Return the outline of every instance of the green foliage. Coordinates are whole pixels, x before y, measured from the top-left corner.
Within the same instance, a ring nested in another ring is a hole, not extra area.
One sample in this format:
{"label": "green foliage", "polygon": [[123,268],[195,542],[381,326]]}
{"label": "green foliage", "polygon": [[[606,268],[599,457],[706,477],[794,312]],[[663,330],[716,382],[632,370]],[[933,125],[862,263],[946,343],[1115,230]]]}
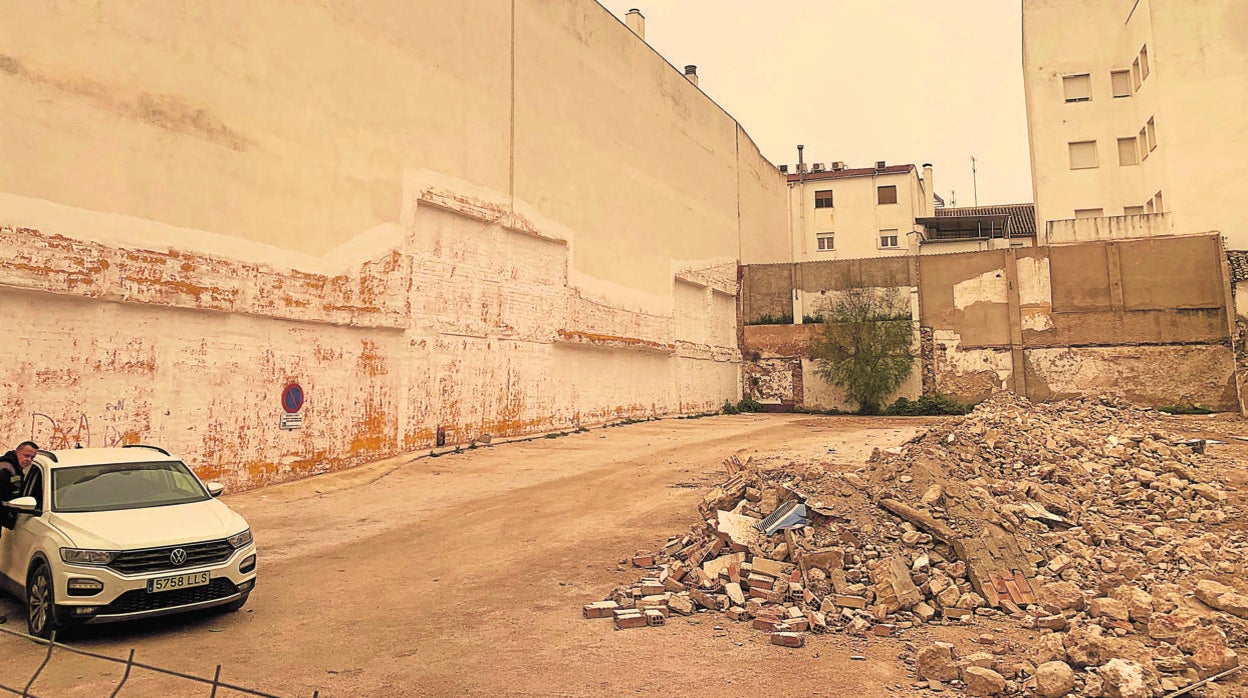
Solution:
{"label": "green foliage", "polygon": [[764,314],[749,322],[744,323],[750,325],[765,325],[788,324],[792,324],[793,318],[792,314],[784,315],[778,315]]}
{"label": "green foliage", "polygon": [[737,411],[742,413],[761,412],[764,410],[763,405],[759,402],[747,396],[742,398],[737,404],[736,407]]}
{"label": "green foliage", "polygon": [[947,415],[963,415],[968,413],[973,409],[974,405],[959,403],[945,395],[940,394],[924,395],[913,401],[901,396],[882,413],[891,416],[924,416]]}
{"label": "green foliage", "polygon": [[822,324],[824,321],[824,317],[820,314],[815,315],[803,315],[803,324]]}
{"label": "green foliage", "polygon": [[1173,414],[1182,415],[1201,415],[1214,414],[1213,410],[1201,406],[1200,407],[1189,402],[1187,403],[1158,407],[1157,411]]}
{"label": "green foliage", "polygon": [[897,389],[910,373],[914,357],[912,349],[913,327],[908,315],[900,312],[902,302],[898,293],[889,289],[850,286],[836,294],[823,310],[824,322],[812,345],[811,358],[817,362],[817,372],[825,380],[841,388],[850,400],[859,404],[859,413],[878,414],[885,398]]}
{"label": "green foliage", "polygon": [[739,414],[740,410],[734,405],[726,399],[723,406],[721,408],[721,413],[727,415],[732,415]]}

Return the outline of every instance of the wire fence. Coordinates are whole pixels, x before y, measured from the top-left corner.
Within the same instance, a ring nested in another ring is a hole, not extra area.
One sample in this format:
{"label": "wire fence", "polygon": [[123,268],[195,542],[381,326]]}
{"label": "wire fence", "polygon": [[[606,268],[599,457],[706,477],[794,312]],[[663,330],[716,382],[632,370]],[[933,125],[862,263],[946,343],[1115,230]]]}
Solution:
{"label": "wire fence", "polygon": [[[54,649],[62,650],[66,653],[87,657],[125,666],[125,670],[120,680],[109,695],[112,698],[118,696],[130,678],[134,669],[140,669],[204,685],[204,689],[210,698],[215,698],[219,690],[224,689],[236,693],[264,698],[281,698],[277,695],[226,682],[221,680],[222,665],[217,664],[212,678],[207,678],[135,661],[135,649],[131,648],[127,658],[122,659],[73,647],[56,641],[56,633],[52,633],[51,639],[44,639],[0,626],[0,633],[23,638],[39,644],[46,645],[47,650],[42,661],[29,678],[23,687],[19,688],[0,683],[0,690],[25,697],[38,698],[38,694],[32,692],[31,688],[52,660]],[[319,698],[319,691],[314,691],[311,698]]]}

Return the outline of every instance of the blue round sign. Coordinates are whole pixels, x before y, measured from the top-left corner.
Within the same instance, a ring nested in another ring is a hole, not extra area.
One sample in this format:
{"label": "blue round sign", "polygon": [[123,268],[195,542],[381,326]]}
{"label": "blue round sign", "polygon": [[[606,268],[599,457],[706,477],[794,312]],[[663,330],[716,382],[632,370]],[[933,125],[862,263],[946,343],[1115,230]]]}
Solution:
{"label": "blue round sign", "polygon": [[304,401],[304,393],[300,385],[296,383],[290,383],[282,391],[281,401],[283,409],[288,413],[297,413],[303,405]]}

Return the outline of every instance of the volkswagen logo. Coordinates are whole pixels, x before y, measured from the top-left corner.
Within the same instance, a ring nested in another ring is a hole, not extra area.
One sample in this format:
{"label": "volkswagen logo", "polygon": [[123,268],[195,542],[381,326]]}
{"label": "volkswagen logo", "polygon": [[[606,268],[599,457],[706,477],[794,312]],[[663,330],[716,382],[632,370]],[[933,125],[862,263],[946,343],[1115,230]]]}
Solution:
{"label": "volkswagen logo", "polygon": [[171,563],[175,566],[180,566],[184,564],[188,558],[185,550],[181,548],[176,548],[171,551],[169,558]]}

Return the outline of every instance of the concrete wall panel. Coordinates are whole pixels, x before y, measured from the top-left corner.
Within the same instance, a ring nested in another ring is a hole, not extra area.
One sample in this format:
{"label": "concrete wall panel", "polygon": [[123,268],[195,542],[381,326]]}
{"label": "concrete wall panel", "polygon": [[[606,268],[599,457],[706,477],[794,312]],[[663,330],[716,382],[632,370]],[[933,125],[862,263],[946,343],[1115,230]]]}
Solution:
{"label": "concrete wall panel", "polygon": [[1115,394],[1139,404],[1156,406],[1180,404],[1195,404],[1218,410],[1238,410],[1234,377],[1234,357],[1225,345],[1179,346],[1076,347],[1026,350],[1028,392],[1034,400],[1051,400],[1085,394]]}
{"label": "concrete wall panel", "polygon": [[919,289],[922,313],[921,323],[925,326],[948,329],[958,335],[962,347],[1001,346],[1009,344],[1009,307],[1006,295],[1005,251],[982,252],[921,257],[919,261]]}

